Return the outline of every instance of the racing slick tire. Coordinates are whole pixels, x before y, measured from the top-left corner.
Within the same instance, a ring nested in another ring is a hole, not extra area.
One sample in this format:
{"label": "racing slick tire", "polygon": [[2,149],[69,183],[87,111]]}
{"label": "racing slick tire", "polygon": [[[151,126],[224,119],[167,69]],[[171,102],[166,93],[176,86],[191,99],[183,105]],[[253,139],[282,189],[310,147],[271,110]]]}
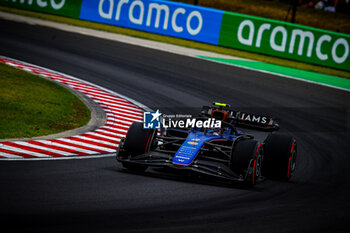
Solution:
{"label": "racing slick tire", "polygon": [[292,178],[296,167],[297,149],[297,144],[295,138],[287,135],[275,134],[270,134],[266,139],[264,143],[264,163],[262,169],[262,174],[268,178],[273,179],[279,180],[288,181]]}
{"label": "racing slick tire", "polygon": [[241,176],[245,179],[245,183],[250,186],[254,186],[259,178],[261,174],[261,167],[263,158],[262,155],[262,149],[261,145],[258,141],[250,139],[244,139],[237,141],[234,145],[232,149],[231,156],[231,169],[236,173]]}
{"label": "racing slick tire", "polygon": [[[119,145],[117,156],[118,157],[131,159],[136,156],[148,152],[152,144],[153,139],[157,131],[153,129],[143,129],[143,123],[139,122],[134,122],[130,127],[125,138],[122,139]],[[147,165],[139,164],[131,162],[123,161],[122,166],[130,170],[139,171],[144,171],[147,169]]]}

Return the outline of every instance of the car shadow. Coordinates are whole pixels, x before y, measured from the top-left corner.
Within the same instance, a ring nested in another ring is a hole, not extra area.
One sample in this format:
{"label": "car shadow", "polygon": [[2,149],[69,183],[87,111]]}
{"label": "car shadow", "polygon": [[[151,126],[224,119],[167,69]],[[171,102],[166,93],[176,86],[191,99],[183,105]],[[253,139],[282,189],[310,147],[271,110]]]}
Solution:
{"label": "car shadow", "polygon": [[168,168],[147,168],[147,170],[142,172],[138,171],[132,171],[122,167],[117,166],[113,167],[109,167],[108,170],[125,174],[134,175],[138,176],[139,175],[143,176],[157,179],[173,181],[206,185],[229,188],[256,191],[263,190],[259,187],[259,183],[254,187],[247,185],[242,182],[232,182],[222,179],[200,174],[194,172],[183,170],[179,170]]}

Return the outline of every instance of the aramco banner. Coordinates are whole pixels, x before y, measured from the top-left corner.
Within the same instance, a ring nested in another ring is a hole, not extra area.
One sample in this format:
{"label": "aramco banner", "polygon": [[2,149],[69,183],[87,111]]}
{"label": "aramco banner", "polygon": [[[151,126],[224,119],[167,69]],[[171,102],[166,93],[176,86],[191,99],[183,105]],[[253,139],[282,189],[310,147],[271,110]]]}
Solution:
{"label": "aramco banner", "polygon": [[330,67],[346,70],[350,70],[349,46],[350,42],[350,35],[333,32],[304,26],[285,22],[256,17],[245,15],[225,12],[221,26],[219,45],[244,50],[300,61]]}
{"label": "aramco banner", "polygon": [[217,45],[220,33],[220,27],[222,19],[223,11],[168,1],[154,0],[83,0],[82,5],[80,18],[86,20],[140,30],[160,34],[213,44]]}

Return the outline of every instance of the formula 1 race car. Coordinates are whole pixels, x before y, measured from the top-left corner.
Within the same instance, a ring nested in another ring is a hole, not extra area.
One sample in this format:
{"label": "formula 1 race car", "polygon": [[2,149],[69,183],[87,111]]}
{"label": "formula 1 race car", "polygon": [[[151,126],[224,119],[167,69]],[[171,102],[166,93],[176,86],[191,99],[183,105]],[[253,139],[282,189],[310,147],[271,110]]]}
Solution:
{"label": "formula 1 race car", "polygon": [[[134,122],[130,127],[125,138],[121,139],[116,155],[117,161],[121,162],[125,168],[136,171],[144,171],[148,166],[163,167],[168,167],[176,169],[183,169],[198,173],[221,178],[233,182],[243,182],[251,186],[266,178],[289,181],[293,175],[296,167],[297,145],[296,139],[291,136],[280,134],[276,132],[279,128],[278,122],[270,116],[251,114],[233,110],[228,104],[215,103],[211,106],[203,106],[199,116],[194,119],[187,119],[189,124],[182,124],[183,127],[164,127],[160,130],[154,129],[144,129],[142,122]],[[259,141],[252,135],[243,132],[242,128],[253,131],[264,135]],[[206,121],[214,121],[215,124],[204,126]]]}

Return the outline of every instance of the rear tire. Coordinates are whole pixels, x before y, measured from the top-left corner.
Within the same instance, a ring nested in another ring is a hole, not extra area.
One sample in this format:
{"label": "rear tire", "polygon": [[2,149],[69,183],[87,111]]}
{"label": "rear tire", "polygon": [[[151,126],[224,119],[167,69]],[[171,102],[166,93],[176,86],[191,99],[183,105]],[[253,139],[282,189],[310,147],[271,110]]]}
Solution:
{"label": "rear tire", "polygon": [[277,134],[271,134],[265,139],[264,150],[264,156],[263,175],[269,178],[274,179],[288,181],[292,178],[296,167],[297,149],[297,145],[296,141],[293,137],[285,135]]}
{"label": "rear tire", "polygon": [[261,167],[263,158],[262,157],[262,148],[258,141],[249,139],[242,139],[244,140],[237,141],[234,145],[231,154],[231,169],[240,176],[245,177],[245,183],[250,186],[254,186],[259,178],[261,173]]}
{"label": "rear tire", "polygon": [[[130,127],[127,133],[126,137],[120,145],[119,150],[117,156],[125,159],[127,158],[131,159],[136,156],[147,152],[151,149],[153,139],[156,134],[156,130],[152,129],[144,129],[142,122],[134,122]],[[143,171],[147,169],[147,165],[139,164],[125,161],[121,163],[124,167],[130,170],[137,171]]]}

